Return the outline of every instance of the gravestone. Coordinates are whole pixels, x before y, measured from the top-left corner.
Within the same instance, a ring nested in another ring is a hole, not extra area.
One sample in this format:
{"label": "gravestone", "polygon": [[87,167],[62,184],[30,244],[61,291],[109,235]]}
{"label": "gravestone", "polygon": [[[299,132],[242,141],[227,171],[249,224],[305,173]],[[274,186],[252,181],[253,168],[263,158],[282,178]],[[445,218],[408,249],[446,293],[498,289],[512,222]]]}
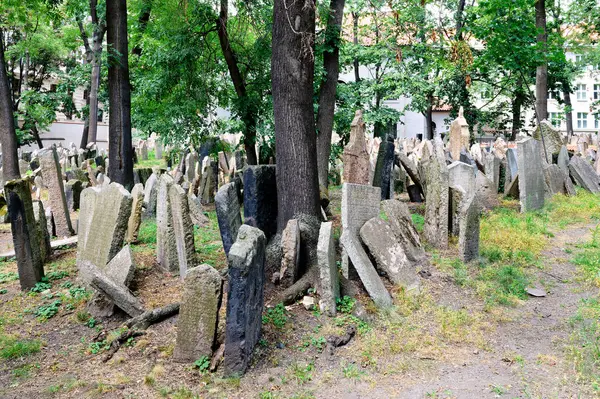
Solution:
{"label": "gravestone", "polygon": [[385,200],[389,199],[392,192],[392,173],[394,165],[394,160],[395,156],[394,151],[395,147],[393,141],[383,141],[380,145],[378,152],[375,170],[374,173],[373,186],[381,188],[381,200]]}
{"label": "gravestone", "polygon": [[449,139],[449,143],[450,151],[452,159],[456,161],[460,159],[460,155],[463,148],[469,148],[470,133],[469,132],[469,126],[463,114],[463,107],[461,106],[459,110],[459,114],[457,118],[452,122],[450,126]]}
{"label": "gravestone", "polygon": [[300,256],[300,231],[298,219],[290,219],[287,224],[282,233],[281,239],[282,257],[280,271],[280,279],[286,282],[286,285],[290,285],[298,280],[300,276],[299,264]]}
{"label": "gravestone", "polygon": [[144,191],[144,205],[146,209],[144,213],[148,216],[154,216],[156,213],[157,200],[158,188],[158,176],[156,173],[152,173],[148,179],[145,184]]}
{"label": "gravestone", "polygon": [[170,187],[169,191],[172,219],[172,225],[176,244],[180,277],[184,278],[188,269],[192,267],[196,266],[196,258],[194,240],[194,227],[189,213],[189,209],[187,195],[181,186],[175,184]]}
{"label": "gravestone", "polygon": [[33,206],[34,218],[36,222],[37,226],[38,239],[42,261],[44,262],[48,260],[52,252],[50,240],[50,234],[48,228],[45,212],[42,201],[33,201]]}
{"label": "gravestone", "polygon": [[144,188],[142,184],[138,182],[133,188],[131,192],[132,200],[132,206],[131,213],[128,220],[128,227],[126,237],[126,242],[133,243],[137,241],[139,230],[141,224],[142,216],[144,193]]}
{"label": "gravestone", "polygon": [[319,271],[320,298],[319,303],[319,307],[320,311],[331,317],[336,316],[336,299],[340,297],[339,276],[335,258],[335,244],[333,234],[333,222],[322,222],[320,228],[317,249],[317,256]]}
{"label": "gravestone", "polygon": [[501,159],[496,156],[495,154],[491,153],[484,153],[484,165],[485,173],[488,177],[494,184],[496,192],[497,193],[499,189],[500,183],[500,171]]}
{"label": "gravestone", "polygon": [[459,243],[458,241],[459,257],[463,262],[468,262],[475,260],[479,257],[480,225],[480,217],[481,209],[478,201],[478,197],[474,193],[470,194],[466,192],[459,186],[455,186],[452,191],[457,195],[454,196],[457,206],[457,211],[454,215],[457,220]]}
{"label": "gravestone", "polygon": [[157,263],[165,270],[174,273],[179,273],[177,246],[173,229],[173,223],[172,212],[169,193],[171,187],[174,183],[173,179],[169,174],[165,173],[159,177],[159,186],[157,196],[157,208],[156,212],[157,232]]}
{"label": "gravestone", "polygon": [[517,153],[519,176],[519,194],[521,206],[521,212],[525,212],[540,209],[544,206],[544,198],[545,186],[544,179],[542,158],[540,150],[540,144],[536,139],[528,138],[521,141],[517,142]]}
{"label": "gravestone", "polygon": [[482,208],[487,210],[491,210],[495,208],[500,205],[497,191],[495,190],[495,186],[493,182],[483,173],[477,173],[475,181],[477,196],[479,201]]}
{"label": "gravestone", "polygon": [[221,305],[223,281],[218,271],[209,265],[203,264],[188,270],[185,277],[180,309],[177,324],[177,337],[173,357],[175,361],[192,363],[204,356],[210,359],[212,355],[212,350],[216,343],[219,311]]}
{"label": "gravestone", "polygon": [[209,204],[214,202],[215,190],[217,186],[217,178],[218,174],[217,167],[217,163],[211,160],[204,170],[202,174],[199,190],[199,197],[202,204]]}
{"label": "gravestone", "polygon": [[73,179],[68,181],[65,185],[65,198],[67,202],[67,207],[70,212],[78,210],[80,206],[80,199],[81,193],[83,189],[83,185],[81,181]]}
{"label": "gravestone", "polygon": [[563,172],[564,173],[568,176],[569,174],[569,162],[570,160],[568,152],[566,146],[562,145],[560,149],[558,155],[557,160],[557,164]]}
{"label": "gravestone", "polygon": [[[131,213],[132,201],[131,195],[124,187],[117,183],[113,183],[103,187],[93,187],[83,190],[81,197],[81,209],[79,214],[77,262],[78,268],[83,261],[88,261],[98,268],[103,269],[111,259],[115,257],[122,248],[127,229],[128,220]],[[83,280],[89,284],[89,276],[85,276],[85,272],[80,274]]]}
{"label": "gravestone", "polygon": [[141,143],[140,148],[140,154],[141,160],[148,160],[148,149],[147,144],[145,140],[144,139]]}
{"label": "gravestone", "polygon": [[228,258],[229,266],[229,287],[227,305],[224,359],[224,375],[229,376],[243,374],[247,369],[250,362],[253,350],[260,338],[262,322],[263,302],[264,272],[266,238],[263,232],[257,228],[247,225],[242,225],[239,230],[237,239],[230,249]]}
{"label": "gravestone", "polygon": [[396,236],[390,224],[378,217],[374,217],[365,223],[360,230],[360,236],[363,242],[368,248],[370,253],[374,258],[380,270],[384,271],[392,283],[405,287],[407,291],[418,289],[419,282],[413,262],[408,257],[403,245]]}
{"label": "gravestone", "polygon": [[414,226],[410,212],[407,205],[402,202],[395,200],[388,200],[381,203],[383,213],[393,232],[396,237],[402,245],[409,260],[419,266],[427,264],[427,257],[422,247],[419,234]]}
{"label": "gravestone", "polygon": [[593,167],[585,160],[581,157],[576,155],[570,158],[569,169],[571,175],[577,184],[587,190],[593,193],[597,193],[600,192],[600,180]]}
{"label": "gravestone", "polygon": [[455,161],[450,165],[448,166],[449,180],[449,186],[460,186],[466,191],[464,192],[473,193],[476,191],[476,167],[470,165],[459,161]]}
{"label": "gravestone", "polygon": [[400,151],[395,153],[396,159],[396,164],[404,169],[409,176],[413,182],[416,188],[409,190],[410,186],[406,187],[408,192],[411,197],[411,202],[421,202],[420,200],[421,194],[425,194],[421,183],[418,168],[415,164],[409,157],[405,155],[401,149]]}
{"label": "gravestone", "polygon": [[132,251],[130,246],[126,245],[104,266],[98,268],[110,279],[115,282],[125,286],[129,286],[134,277],[135,269],[135,263]]}
{"label": "gravestone", "polygon": [[240,204],[237,196],[236,183],[232,182],[222,186],[217,193],[215,200],[215,205],[218,222],[224,250],[226,255],[228,255],[230,249],[237,237],[238,230],[242,224]]}
{"label": "gravestone", "polygon": [[163,153],[163,146],[161,141],[160,138],[155,141],[155,159],[162,159]]}
{"label": "gravestone", "polygon": [[194,192],[189,192],[187,196],[188,200],[188,204],[190,216],[193,224],[199,227],[203,227],[210,223],[209,219],[205,214],[199,199],[192,193]]}
{"label": "gravestone", "polygon": [[350,140],[344,149],[343,156],[343,174],[344,182],[358,184],[370,184],[370,164],[369,155],[366,148],[365,133],[366,128],[362,116],[362,110],[357,110],[354,118],[351,124]]}
{"label": "gravestone", "polygon": [[[540,124],[533,132],[533,138],[540,142],[540,154],[542,158],[547,157],[546,160],[550,165],[552,162],[552,155],[558,153],[564,144],[560,131],[554,128],[548,120],[544,119]],[[540,134],[540,128],[543,135],[543,140]],[[543,147],[545,144],[545,152]]]}
{"label": "gravestone", "polygon": [[432,155],[425,167],[426,183],[427,188],[426,197],[424,236],[429,243],[436,248],[445,250],[448,246],[448,233],[449,179],[449,173],[447,168],[442,144],[441,140],[437,139],[434,145],[434,150]]}
{"label": "gravestone", "polygon": [[272,165],[259,165],[257,166],[247,166],[244,170],[244,190],[243,194],[244,214],[244,223],[258,228],[264,232],[267,238],[271,237],[276,233],[277,227],[277,197],[276,174],[276,166]]}
{"label": "gravestone", "polygon": [[35,219],[29,184],[26,180],[18,179],[6,182],[4,187],[11,223],[11,230],[17,264],[20,285],[22,290],[27,290],[35,286],[44,276],[43,262],[44,262],[42,249],[40,243],[41,234],[39,230]]}
{"label": "gravestone", "polygon": [[55,221],[57,236],[63,237],[70,236],[74,234],[65,196],[61,167],[58,158],[56,147],[43,149],[38,153],[45,185],[48,189],[49,202]]}

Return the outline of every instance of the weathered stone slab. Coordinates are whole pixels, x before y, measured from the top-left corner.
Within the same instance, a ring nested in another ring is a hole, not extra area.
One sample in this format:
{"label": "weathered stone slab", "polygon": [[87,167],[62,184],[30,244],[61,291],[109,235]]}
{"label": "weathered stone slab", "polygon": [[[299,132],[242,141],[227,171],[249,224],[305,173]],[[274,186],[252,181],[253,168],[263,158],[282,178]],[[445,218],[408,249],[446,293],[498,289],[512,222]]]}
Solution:
{"label": "weathered stone slab", "polygon": [[558,165],[554,164],[550,164],[545,167],[544,166],[545,193],[547,199],[551,198],[554,194],[567,194],[565,185],[566,177]]}
{"label": "weathered stone slab", "polygon": [[[422,193],[424,196],[424,191],[422,186],[418,168],[410,158],[403,153],[403,151],[395,152],[396,158],[396,164],[404,169],[416,187],[416,189],[412,189],[413,193],[411,196],[411,202],[421,202],[416,200],[418,196],[419,200]],[[409,185],[407,189],[409,192],[410,196],[411,192],[408,188],[411,186]]]}
{"label": "weathered stone slab", "polygon": [[80,180],[72,179],[67,182],[64,187],[65,189],[65,196],[67,203],[67,207],[70,212],[78,210],[80,206],[80,199],[81,193],[83,189],[83,184]]}
{"label": "weathered stone slab", "polygon": [[188,204],[190,215],[192,222],[195,226],[202,227],[206,226],[210,221],[208,217],[204,213],[204,211],[200,201],[191,191],[187,196],[188,200]]}
{"label": "weathered stone slab", "polygon": [[448,247],[448,239],[449,185],[449,174],[445,159],[442,142],[439,139],[434,142],[434,152],[424,168],[427,184],[424,235],[427,241],[436,248],[440,249],[444,249]]}
{"label": "weathered stone slab", "polygon": [[244,190],[243,194],[244,212],[244,223],[258,228],[264,232],[268,239],[275,234],[277,229],[277,197],[276,174],[276,166],[272,165],[259,165],[257,166],[247,166],[244,170]]}
{"label": "weathered stone slab", "polygon": [[542,159],[540,149],[540,144],[536,139],[528,138],[517,143],[517,154],[519,174],[519,191],[521,207],[521,212],[525,212],[542,208],[544,205],[544,194],[545,188]]}
{"label": "weathered stone slab", "polygon": [[448,166],[449,180],[449,186],[459,186],[463,188],[467,192],[474,193],[476,190],[476,167],[459,161],[455,161],[450,165]]}
{"label": "weathered stone slab", "polygon": [[126,242],[132,243],[137,241],[139,230],[141,224],[142,216],[144,193],[144,188],[142,184],[138,182],[133,188],[131,192],[132,200],[132,206],[131,213],[128,220],[128,227],[126,237]]}
{"label": "weathered stone slab", "polygon": [[485,173],[488,177],[494,184],[497,193],[499,189],[500,183],[500,171],[501,159],[494,154],[485,152],[484,155],[484,165]]}
{"label": "weathered stone slab", "polygon": [[145,214],[149,216],[154,216],[156,213],[157,200],[158,186],[158,176],[156,173],[152,173],[148,179],[145,184],[144,191],[144,198]]}
{"label": "weathered stone slab", "polygon": [[186,273],[189,268],[196,266],[196,259],[194,239],[194,226],[191,219],[189,209],[187,195],[181,186],[175,184],[170,187],[169,192],[172,216],[172,224],[176,243],[179,267],[180,278],[184,278]]}
{"label": "weathered stone slab", "polygon": [[417,276],[414,263],[409,260],[403,245],[396,236],[390,224],[382,219],[375,217],[366,222],[360,230],[360,236],[364,244],[368,247],[369,251],[374,258],[380,270],[384,271],[393,283],[405,287],[408,291],[418,289],[419,285],[419,280]]}
{"label": "weathered stone slab", "polygon": [[392,172],[395,158],[394,149],[395,147],[393,141],[383,141],[379,147],[373,181],[373,186],[381,188],[381,200],[385,200],[389,199],[392,191],[391,187],[392,181]]}
{"label": "weathered stone slab", "polygon": [[43,262],[46,262],[49,258],[52,252],[52,249],[50,239],[50,234],[47,227],[47,222],[43,205],[42,201],[32,201],[34,217],[37,225],[37,232],[41,258]]}
{"label": "weathered stone slab", "polygon": [[319,307],[321,311],[327,315],[332,317],[336,315],[336,299],[340,297],[339,275],[335,259],[335,246],[333,234],[332,222],[322,222],[320,228],[317,249],[317,256],[320,280],[320,294]]}
{"label": "weathered stone slab", "polygon": [[11,229],[17,264],[20,285],[22,290],[26,290],[31,288],[44,277],[43,263],[44,263],[43,255],[40,243],[41,234],[39,230],[35,219],[29,184],[26,180],[18,179],[7,181],[4,187],[11,223]]}
{"label": "weathered stone slab", "polygon": [[363,224],[372,218],[378,216],[379,212],[381,195],[379,187],[348,183],[344,183],[342,187],[342,201],[341,205],[342,213],[342,229],[358,237],[359,231]]}
{"label": "weathered stone slab", "polygon": [[117,306],[130,316],[134,317],[144,313],[144,307],[138,298],[133,295],[125,285],[117,283],[100,271],[89,261],[83,261],[81,264],[81,270],[87,270],[86,274],[90,274],[91,278],[90,282],[93,288],[98,291]]}
{"label": "weathered stone slab", "polygon": [[[548,120],[544,119],[536,128],[533,133],[533,138],[537,140],[541,143],[540,148],[542,159],[547,156],[546,160],[548,163],[552,163],[552,155],[560,152],[560,149],[564,144],[560,131],[554,128]],[[540,128],[543,135],[543,141],[540,133]],[[545,152],[543,146],[545,145],[546,149]]]}
{"label": "weathered stone slab", "polygon": [[287,224],[282,233],[281,239],[282,257],[280,271],[280,278],[289,285],[299,279],[300,275],[299,265],[300,253],[300,231],[298,219],[290,219]]}
{"label": "weathered stone slab", "polygon": [[423,265],[427,262],[427,257],[421,245],[419,234],[414,226],[410,212],[406,204],[396,200],[388,200],[381,203],[383,214],[391,227],[394,234],[403,246],[408,259],[413,262],[418,266]]}
{"label": "weathered stone slab", "polygon": [[475,181],[478,199],[483,209],[490,210],[495,208],[495,207],[499,206],[500,202],[493,182],[483,173],[477,173]]}
{"label": "weathered stone slab", "polygon": [[570,158],[569,169],[571,175],[577,184],[587,190],[593,193],[597,193],[600,192],[600,180],[593,167],[585,160],[581,157],[576,155]]}
{"label": "weathered stone slab", "polygon": [[62,237],[74,235],[74,231],[71,224],[70,216],[66,201],[62,176],[62,172],[55,146],[50,148],[43,149],[38,153],[45,185],[48,189],[49,203],[53,214],[56,227],[56,231],[57,235]]}
{"label": "weathered stone slab", "polygon": [[[89,261],[98,268],[102,270],[113,257],[122,249],[132,205],[132,198],[130,194],[124,187],[117,183],[113,183],[103,187],[93,187],[83,190],[81,197],[81,210],[79,216],[77,263],[79,268],[83,261]],[[80,276],[85,282],[90,283],[90,276],[80,268]]]}
{"label": "weathered stone slab", "polygon": [[516,150],[512,148],[508,148],[506,153],[507,167],[507,173],[510,177],[510,181],[513,181],[516,177],[518,173],[518,167],[517,154]]}
{"label": "weathered stone slab", "polygon": [[237,193],[235,181],[222,186],[217,193],[215,200],[216,213],[224,249],[226,255],[228,255],[230,249],[237,237],[238,230],[242,224],[240,204]]}
{"label": "weathered stone slab", "polygon": [[479,257],[480,227],[480,220],[481,208],[478,202],[478,197],[464,192],[462,198],[458,205],[458,213],[457,213],[459,233],[459,241],[458,245],[459,253],[459,258],[464,262],[468,262],[475,260]]}
{"label": "weathered stone slab", "polygon": [[218,271],[209,265],[203,264],[196,267],[189,269],[185,277],[180,309],[177,324],[177,338],[173,356],[174,360],[181,362],[193,362],[204,356],[210,359],[212,355],[212,350],[216,342],[219,310],[221,305],[223,281]]}
{"label": "weathered stone slab", "polygon": [[217,186],[218,168],[218,164],[214,161],[210,161],[208,166],[204,169],[202,175],[199,189],[198,194],[202,204],[209,204],[214,202],[215,191]]}
{"label": "weathered stone slab", "polygon": [[179,273],[179,268],[178,261],[177,246],[173,229],[173,221],[170,196],[169,195],[170,188],[174,183],[173,179],[170,175],[165,173],[160,176],[159,181],[159,186],[157,196],[157,215],[156,219],[157,223],[157,263],[165,270],[174,273]]}
{"label": "weathered stone slab", "polygon": [[370,296],[378,307],[388,307],[392,305],[392,300],[390,295],[381,280],[364,249],[358,237],[349,231],[344,231],[341,237],[340,242],[358,274],[365,288]]}
{"label": "weathered stone slab", "polygon": [[357,110],[351,125],[350,139],[344,150],[342,158],[344,167],[343,174],[344,182],[359,184],[370,184],[370,161],[366,146],[365,135],[366,128],[362,116],[362,110]]}
{"label": "weathered stone slab", "polygon": [[224,372],[226,376],[242,374],[247,370],[253,350],[260,338],[262,322],[265,254],[266,238],[263,232],[257,228],[247,225],[242,225],[239,230],[237,240],[231,248],[228,256],[229,266],[229,288],[227,304],[226,333],[225,332]]}
{"label": "weathered stone slab", "polygon": [[128,244],[119,251],[119,252],[108,264],[103,267],[99,267],[98,269],[114,282],[128,287],[133,279],[136,266],[131,248]]}
{"label": "weathered stone slab", "polygon": [[519,175],[517,174],[507,187],[505,191],[505,196],[510,198],[519,199],[520,195],[519,194],[519,185],[518,181],[519,179]]}
{"label": "weathered stone slab", "polygon": [[470,133],[469,132],[469,126],[463,114],[463,109],[464,108],[460,107],[458,117],[451,123],[449,131],[449,144],[451,156],[454,161],[460,160],[460,153],[463,148],[469,148]]}

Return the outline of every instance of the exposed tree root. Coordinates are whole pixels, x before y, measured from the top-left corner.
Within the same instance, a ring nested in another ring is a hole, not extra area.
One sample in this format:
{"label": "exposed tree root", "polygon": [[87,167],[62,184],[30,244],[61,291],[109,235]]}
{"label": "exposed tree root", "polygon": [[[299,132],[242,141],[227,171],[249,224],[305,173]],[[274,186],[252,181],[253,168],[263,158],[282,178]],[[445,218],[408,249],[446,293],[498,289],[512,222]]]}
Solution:
{"label": "exposed tree root", "polygon": [[346,345],[356,334],[356,326],[352,324],[346,327],[346,333],[342,336],[332,336],[328,337],[327,342],[327,351],[330,356],[334,355],[335,348]]}
{"label": "exposed tree root", "polygon": [[317,279],[317,267],[311,267],[302,277],[291,286],[284,290],[276,303],[282,302],[285,306],[286,305],[292,304],[307,292],[309,288],[313,288],[316,287]]}
{"label": "exposed tree root", "polygon": [[145,335],[145,332],[132,330],[127,330],[122,333],[114,340],[112,342],[108,351],[102,360],[105,363],[112,358],[114,354],[118,351],[123,343],[127,342],[130,338],[134,338],[140,336]]}
{"label": "exposed tree root", "polygon": [[147,329],[150,325],[154,324],[179,313],[180,303],[174,303],[165,306],[161,308],[153,309],[145,312],[138,316],[132,318],[126,321],[123,325],[131,329],[143,330]]}

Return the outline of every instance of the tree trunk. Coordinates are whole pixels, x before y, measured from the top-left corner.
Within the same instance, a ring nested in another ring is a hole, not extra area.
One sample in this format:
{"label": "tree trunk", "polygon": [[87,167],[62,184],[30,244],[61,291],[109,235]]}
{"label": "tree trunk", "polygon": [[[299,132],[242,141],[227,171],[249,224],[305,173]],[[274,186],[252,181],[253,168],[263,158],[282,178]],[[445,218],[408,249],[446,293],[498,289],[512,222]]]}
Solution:
{"label": "tree trunk", "polygon": [[6,69],[4,54],[4,32],[0,28],[0,141],[2,145],[2,167],[3,177],[5,181],[20,178],[17,149],[18,145],[14,122],[13,105]]}
{"label": "tree trunk", "polygon": [[[353,20],[353,43],[355,47],[356,49],[358,45],[358,24],[359,14],[356,12],[352,12]],[[359,67],[359,62],[358,57],[355,57],[353,61],[354,70],[355,78],[355,82],[359,82],[361,79],[360,80]]]}
{"label": "tree trunk", "polygon": [[515,141],[518,134],[522,126],[521,119],[521,113],[523,104],[526,99],[526,95],[522,89],[522,83],[520,79],[517,81],[518,88],[515,93],[515,97],[512,103],[512,122],[511,137],[511,141]]}
{"label": "tree trunk", "polygon": [[108,78],[109,104],[110,108],[109,119],[109,166],[108,175],[113,181],[121,184],[129,190],[133,187],[133,153],[131,133],[131,107],[128,58],[127,15],[126,0],[107,0],[106,9],[107,31],[107,45],[111,52],[109,57]]}
{"label": "tree trunk", "polygon": [[545,0],[536,0],[535,6],[536,22],[536,27],[538,31],[537,41],[543,53],[543,62],[536,68],[536,113],[538,120],[538,122],[547,118],[547,79],[548,69],[546,55],[546,44],[547,40],[546,23],[546,17]]}
{"label": "tree trunk", "polygon": [[562,84],[563,101],[564,101],[566,112],[565,112],[567,139],[567,143],[568,143],[573,134],[572,102],[571,101],[571,90],[570,83],[566,79],[561,82]]}
{"label": "tree trunk", "polygon": [[303,215],[319,218],[320,212],[316,152],[316,136],[313,103],[314,61],[315,3],[311,1],[286,3],[285,0],[275,0],[274,9],[271,68],[277,163],[278,231],[283,230],[289,219]]}
{"label": "tree trunk", "polygon": [[433,119],[433,98],[430,94],[428,97],[428,105],[425,114],[426,130],[425,134],[425,138],[429,140],[433,140],[434,136]]}
{"label": "tree trunk", "polygon": [[44,148],[41,138],[38,131],[37,126],[34,125],[31,130],[31,132],[39,148],[40,149]]}
{"label": "tree trunk", "polygon": [[329,13],[325,35],[325,49],[323,57],[323,63],[325,72],[325,76],[321,82],[319,93],[319,100],[316,125],[317,133],[317,159],[319,186],[328,187],[328,172],[329,160],[331,149],[331,141],[334,122],[335,105],[337,82],[339,74],[339,48],[340,36],[345,0],[331,0]]}
{"label": "tree trunk", "polygon": [[[92,43],[92,69],[90,81],[90,91],[88,96],[90,104],[89,115],[88,144],[97,141],[97,131],[99,107],[98,102],[98,96],[101,74],[101,69],[102,45],[106,28],[103,23],[98,22],[94,27]],[[96,14],[95,6],[91,13]]]}
{"label": "tree trunk", "polygon": [[89,92],[86,100],[86,104],[88,108],[88,114],[84,119],[84,125],[82,134],[81,138],[80,147],[81,149],[85,149],[87,146],[88,141],[89,123],[89,109],[90,103]]}
{"label": "tree trunk", "polygon": [[254,165],[258,164],[255,148],[256,138],[256,111],[251,101],[247,99],[246,83],[239,69],[235,54],[230,44],[227,31],[228,11],[228,0],[220,0],[220,13],[217,22],[217,27],[220,44],[238,100],[244,109],[241,120],[244,124],[244,143],[248,165]]}

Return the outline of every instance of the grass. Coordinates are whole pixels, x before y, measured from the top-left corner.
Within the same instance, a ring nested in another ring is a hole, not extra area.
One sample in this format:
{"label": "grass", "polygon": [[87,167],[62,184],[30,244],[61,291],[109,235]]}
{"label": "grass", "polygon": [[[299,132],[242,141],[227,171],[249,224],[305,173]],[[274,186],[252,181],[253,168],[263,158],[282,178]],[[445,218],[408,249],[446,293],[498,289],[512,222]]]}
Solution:
{"label": "grass", "polygon": [[163,159],[157,159],[156,160],[154,151],[150,150],[148,152],[148,158],[147,160],[143,160],[139,157],[138,162],[135,166],[135,168],[154,168],[152,167],[166,168],[166,161]]}
{"label": "grass", "polygon": [[200,228],[196,226],[194,228],[194,235],[196,251],[198,255],[200,263],[205,263],[214,267],[218,270],[221,270],[227,267],[227,260],[224,251],[215,210],[214,211],[206,212],[209,221],[208,225]]}
{"label": "grass", "polygon": [[154,248],[156,244],[157,227],[155,218],[147,219],[142,220],[139,231],[138,236],[138,243],[149,246],[149,247]]}
{"label": "grass", "polygon": [[0,358],[8,360],[22,358],[39,352],[42,345],[40,340],[23,340],[11,335],[0,334]]}

